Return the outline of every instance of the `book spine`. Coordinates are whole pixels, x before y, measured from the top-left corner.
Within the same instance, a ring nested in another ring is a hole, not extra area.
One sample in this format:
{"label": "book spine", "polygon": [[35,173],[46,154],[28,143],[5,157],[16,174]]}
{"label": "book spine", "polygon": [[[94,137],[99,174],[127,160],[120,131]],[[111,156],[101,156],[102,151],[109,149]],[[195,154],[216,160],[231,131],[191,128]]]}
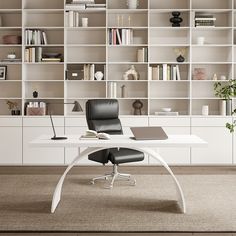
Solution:
{"label": "book spine", "polygon": [[158,67],[157,66],[153,66],[152,69],[152,80],[158,80]]}
{"label": "book spine", "polygon": [[90,74],[89,72],[90,76],[90,80],[94,80],[94,76],[95,66],[94,64],[91,64],[89,70],[90,68]]}
{"label": "book spine", "polygon": [[165,80],[166,82],[167,78],[167,64],[163,64],[162,67],[163,65],[163,80]]}
{"label": "book spine", "polygon": [[176,65],[176,80],[181,80],[180,72],[179,65]]}
{"label": "book spine", "polygon": [[148,69],[148,79],[149,81],[153,79],[153,75],[152,70],[153,72],[153,67],[149,66]]}
{"label": "book spine", "polygon": [[72,15],[74,15],[73,12],[74,11],[69,11],[69,27],[73,27],[74,25],[74,16]]}

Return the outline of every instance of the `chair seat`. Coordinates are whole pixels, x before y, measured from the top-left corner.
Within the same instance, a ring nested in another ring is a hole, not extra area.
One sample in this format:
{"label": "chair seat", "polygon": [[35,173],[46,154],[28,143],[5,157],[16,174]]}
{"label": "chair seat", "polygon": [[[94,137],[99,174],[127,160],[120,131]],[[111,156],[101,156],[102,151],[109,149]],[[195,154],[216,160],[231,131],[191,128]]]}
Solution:
{"label": "chair seat", "polygon": [[144,159],[144,153],[131,149],[125,148],[121,148],[120,147],[119,152],[117,148],[114,148],[110,149],[110,150],[108,159],[114,164],[118,164],[134,162],[143,161]]}

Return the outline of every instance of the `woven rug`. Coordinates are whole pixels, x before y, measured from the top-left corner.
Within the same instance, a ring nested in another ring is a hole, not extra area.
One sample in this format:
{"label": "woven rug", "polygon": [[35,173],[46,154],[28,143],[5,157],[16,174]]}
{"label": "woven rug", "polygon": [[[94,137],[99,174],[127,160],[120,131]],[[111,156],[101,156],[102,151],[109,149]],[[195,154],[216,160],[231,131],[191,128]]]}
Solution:
{"label": "woven rug", "polygon": [[136,175],[137,184],[135,187],[128,184],[128,182],[116,182],[112,190],[103,189],[104,181],[98,182],[94,185],[89,185],[89,179],[94,176],[78,175],[68,175],[64,183],[62,198],[55,213],[51,215],[50,210],[52,195],[59,176],[55,175],[0,175],[0,231],[89,231],[100,232],[104,231],[139,232],[143,231],[158,232],[171,232],[220,231],[231,232],[236,231],[236,175],[177,175],[185,195],[187,210],[187,214],[181,214],[178,205],[176,201],[177,197],[172,179],[167,175]]}

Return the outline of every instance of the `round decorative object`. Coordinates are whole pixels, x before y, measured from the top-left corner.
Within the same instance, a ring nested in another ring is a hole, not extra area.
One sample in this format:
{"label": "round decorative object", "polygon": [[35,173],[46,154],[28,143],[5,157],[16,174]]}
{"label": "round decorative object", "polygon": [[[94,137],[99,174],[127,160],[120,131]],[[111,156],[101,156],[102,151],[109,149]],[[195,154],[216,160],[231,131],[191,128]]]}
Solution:
{"label": "round decorative object", "polygon": [[142,111],[141,110],[143,106],[143,103],[139,100],[135,100],[135,101],[132,105],[134,109],[134,115],[142,115]]}
{"label": "round decorative object", "polygon": [[38,93],[39,92],[35,91],[33,93],[33,98],[37,98],[38,97]]}
{"label": "round decorative object", "polygon": [[94,76],[96,80],[102,80],[104,76],[104,75],[101,71],[97,71]]}
{"label": "round decorative object", "polygon": [[172,23],[172,27],[180,27],[180,24],[183,20],[180,16],[181,13],[177,11],[173,11],[175,12],[172,12],[172,16],[174,16],[170,18],[170,22]]}
{"label": "round decorative object", "polygon": [[185,61],[185,58],[181,55],[180,55],[176,58],[177,62],[181,63]]}

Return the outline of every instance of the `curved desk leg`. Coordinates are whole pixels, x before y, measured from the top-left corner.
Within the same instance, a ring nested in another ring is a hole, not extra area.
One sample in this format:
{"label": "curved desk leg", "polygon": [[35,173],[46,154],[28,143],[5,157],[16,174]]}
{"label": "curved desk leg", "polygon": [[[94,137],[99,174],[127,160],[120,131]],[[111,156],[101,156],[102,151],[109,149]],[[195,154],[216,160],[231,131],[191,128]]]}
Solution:
{"label": "curved desk leg", "polygon": [[57,206],[60,201],[61,197],[61,192],[63,183],[65,178],[67,174],[74,165],[81,159],[85,157],[85,156],[97,151],[104,149],[105,148],[88,148],[76,156],[75,158],[69,166],[68,166],[63,174],[60,179],[58,183],[54,192],[52,202],[51,209],[51,213],[54,213]]}
{"label": "curved desk leg", "polygon": [[169,172],[173,179],[175,184],[178,196],[178,200],[180,204],[181,209],[183,213],[186,213],[186,207],[185,200],[182,189],[177,179],[168,165],[159,154],[152,149],[148,148],[141,148],[138,150],[142,151],[151,156],[160,162],[166,169]]}

